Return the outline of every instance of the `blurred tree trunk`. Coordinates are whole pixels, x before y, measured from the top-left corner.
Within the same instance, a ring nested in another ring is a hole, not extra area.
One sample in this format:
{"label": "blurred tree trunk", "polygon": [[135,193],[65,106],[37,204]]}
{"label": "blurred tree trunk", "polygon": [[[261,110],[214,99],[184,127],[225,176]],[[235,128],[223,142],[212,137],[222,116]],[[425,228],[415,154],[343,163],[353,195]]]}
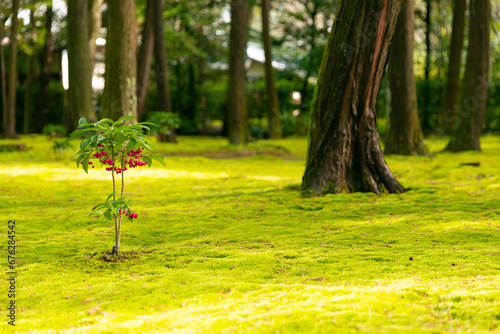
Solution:
{"label": "blurred tree trunk", "polygon": [[451,135],[453,127],[455,121],[456,109],[459,101],[460,83],[461,57],[463,48],[465,20],[466,0],[454,0],[453,19],[451,42],[449,54],[448,74],[447,76],[444,107],[442,118],[442,127],[446,134]]}
{"label": "blurred tree trunk", "polygon": [[[7,130],[8,114],[7,86],[6,71],[5,60],[4,49],[2,43],[0,43],[0,65],[2,93],[2,133],[5,134]],[[4,37],[3,32],[3,20],[0,20],[0,41],[2,41]]]}
{"label": "blurred tree trunk", "polygon": [[414,12],[414,0],[403,0],[403,4],[398,19],[398,21],[392,42],[389,57],[388,76],[391,93],[391,104],[390,123],[384,154],[421,155],[428,155],[423,140],[423,136],[418,116],[416,87],[414,75],[413,62],[413,54],[414,32],[413,22]]}
{"label": "blurred tree trunk", "polygon": [[269,127],[270,138],[273,139],[283,138],[283,131],[281,119],[281,114],[279,104],[278,94],[276,86],[274,69],[272,65],[271,39],[269,29],[269,17],[270,7],[269,0],[262,0],[262,35],[264,47],[265,57],[266,83],[267,93],[268,97]]}
{"label": "blurred tree trunk", "polygon": [[[155,0],[154,21],[154,48],[156,68],[155,69],[155,76],[157,85],[159,109],[161,111],[172,112],[171,98],[169,80],[169,74],[166,56],[165,46],[164,25],[164,0]],[[173,143],[177,142],[174,128],[170,128],[170,133],[168,141]]]}
{"label": "blurred tree trunk", "polygon": [[489,55],[490,20],[491,10],[490,0],[470,0],[470,7],[469,40],[465,71],[462,86],[460,100],[457,110],[456,121],[453,134],[447,147],[447,150],[454,151],[459,151],[472,150],[481,151],[480,138],[482,132],[488,87]]}
{"label": "blurred tree trunk", "polygon": [[426,55],[425,59],[424,80],[423,102],[422,123],[422,127],[424,131],[430,130],[429,117],[430,95],[430,78],[431,56],[432,51],[431,48],[431,39],[432,20],[431,22],[432,9],[431,0],[425,0],[426,4],[425,31],[425,35]]}
{"label": "blurred tree trunk", "polygon": [[[301,103],[300,108],[302,112],[309,112],[310,108],[310,104],[306,103],[308,98],[308,94],[309,80],[311,76],[313,70],[313,57],[310,57],[307,63],[306,68],[306,73],[300,93],[301,93]],[[316,47],[316,39],[317,35],[316,24],[316,18],[318,14],[318,10],[317,1],[312,1],[313,7],[311,11],[307,5],[305,6],[310,15],[311,20],[311,24],[309,25],[310,31],[310,50],[314,50]]]}
{"label": "blurred tree trunk", "polygon": [[12,20],[10,46],[11,46],[9,66],[8,87],[8,116],[6,124],[6,138],[18,138],[16,131],[16,101],[17,79],[17,45],[18,23],[19,0],[12,0]]}
{"label": "blurred tree trunk", "polygon": [[45,28],[46,32],[45,39],[40,55],[40,62],[41,72],[40,77],[39,100],[38,107],[37,107],[39,114],[37,125],[37,130],[41,131],[47,122],[47,117],[50,98],[50,89],[49,85],[50,81],[50,68],[52,61],[51,46],[52,48],[52,34],[51,30],[53,19],[52,1],[47,2],[47,8],[45,14]]}
{"label": "blurred tree trunk", "polygon": [[87,0],[68,0],[68,16],[67,20],[68,30],[68,54],[69,76],[68,103],[68,111],[65,118],[66,125],[69,129],[73,129],[77,127],[78,121],[81,117],[85,117],[90,121],[95,121],[96,117],[93,109],[92,100],[92,88],[88,36],[88,4]]}
{"label": "blurred tree trunk", "polygon": [[305,172],[302,185],[303,190],[318,194],[364,191],[379,194],[383,192],[397,193],[406,191],[397,181],[384,160],[384,156],[379,144],[379,137],[376,127],[376,117],[375,106],[385,68],[391,40],[394,33],[402,0],[343,0],[326,46],[320,70],[312,107],[308,152]]}
{"label": "blurred tree trunk", "polygon": [[[31,129],[32,112],[33,102],[33,74],[34,70],[35,58],[33,55],[34,51],[34,42],[31,40],[27,40],[25,43],[31,48],[31,52],[27,54],[27,66],[26,70],[27,76],[24,83],[25,87],[23,123],[23,133],[26,134],[30,133]],[[29,8],[30,25],[27,29],[31,32],[35,29],[35,25],[34,10]]]}
{"label": "blurred tree trunk", "polygon": [[153,23],[154,17],[154,0],[148,0],[142,36],[142,43],[139,55],[138,63],[137,86],[137,108],[138,120],[141,120],[145,102],[153,54],[154,42],[154,27]]}
{"label": "blurred tree trunk", "polygon": [[250,133],[248,123],[248,118],[245,95],[245,91],[246,81],[244,64],[247,26],[247,0],[231,0],[231,25],[229,49],[229,74],[228,97],[228,122],[229,142],[233,144],[244,144],[250,140]]}
{"label": "blurred tree trunk", "polygon": [[99,31],[102,25],[102,14],[100,10],[104,0],[88,0],[88,30],[89,52],[89,56],[91,67],[91,75],[93,74],[93,70],[95,62],[96,46],[96,41],[99,35]]}
{"label": "blurred tree trunk", "polygon": [[106,62],[105,85],[103,96],[103,115],[114,120],[124,116],[132,116],[137,118],[137,98],[136,94],[137,58],[136,50],[137,48],[137,33],[135,8],[135,4],[133,0],[108,0],[108,33],[106,51]]}

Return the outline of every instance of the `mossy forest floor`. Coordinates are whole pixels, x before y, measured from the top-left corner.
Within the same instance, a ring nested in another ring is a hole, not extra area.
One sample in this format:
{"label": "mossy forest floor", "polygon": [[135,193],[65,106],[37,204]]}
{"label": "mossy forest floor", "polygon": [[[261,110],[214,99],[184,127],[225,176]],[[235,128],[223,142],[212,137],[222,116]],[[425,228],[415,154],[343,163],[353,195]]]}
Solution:
{"label": "mossy forest floor", "polygon": [[[0,250],[3,255],[0,283],[1,331],[25,333],[166,333],[331,333],[335,332],[452,333],[500,333],[500,137],[487,136],[482,139],[483,152],[441,153],[447,141],[438,139],[426,141],[435,158],[390,156],[386,160],[400,182],[410,190],[406,193],[380,196],[358,193],[305,198],[297,191],[304,168],[307,139],[256,142],[245,149],[229,146],[223,138],[180,137],[178,145],[160,144],[167,165],[127,171],[125,194],[131,198],[139,218],[133,223],[125,222],[122,228],[122,251],[133,252],[124,262],[105,262],[101,254],[112,249],[115,229],[102,219],[87,217],[91,208],[112,192],[108,172],[95,169],[86,174],[70,158],[76,148],[55,155],[50,148],[52,141],[42,136],[25,136],[19,140],[31,149],[25,152],[0,153],[0,207],[2,219]],[[7,325],[7,222],[16,219],[18,274],[16,303],[18,312],[16,328]],[[479,168],[460,164],[480,162]]]}

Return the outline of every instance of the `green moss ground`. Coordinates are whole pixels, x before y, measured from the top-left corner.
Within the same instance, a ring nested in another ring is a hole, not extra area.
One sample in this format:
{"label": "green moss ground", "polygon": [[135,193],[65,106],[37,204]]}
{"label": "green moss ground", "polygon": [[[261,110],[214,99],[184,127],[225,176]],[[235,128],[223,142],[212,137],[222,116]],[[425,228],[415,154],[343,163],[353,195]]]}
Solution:
{"label": "green moss ground", "polygon": [[[303,172],[306,148],[305,138],[257,143],[246,149],[228,146],[222,138],[179,138],[179,145],[161,144],[163,153],[181,155],[166,157],[166,166],[132,170],[127,174],[126,195],[130,196],[140,219],[123,225],[122,250],[138,252],[135,257],[120,263],[108,263],[99,259],[99,253],[112,248],[114,229],[102,219],[88,218],[87,213],[110,192],[109,175],[102,170],[91,170],[88,176],[72,162],[70,151],[57,156],[49,149],[52,143],[43,136],[31,136],[20,139],[32,150],[18,153],[0,153],[0,210],[3,222],[0,246],[5,258],[1,276],[6,278],[7,220],[16,218],[19,262],[17,290],[18,319],[17,332],[104,333],[279,333],[385,332],[402,333],[500,333],[500,137],[483,137],[484,153],[470,152],[457,154],[439,153],[447,142],[439,139],[427,141],[436,158],[390,156],[387,161],[400,182],[411,190],[404,194],[377,197],[372,194],[331,195],[304,199],[297,190]],[[7,280],[0,279],[1,331],[13,332],[6,322]],[[277,156],[264,155],[269,148],[292,152]],[[204,152],[218,152],[217,159],[203,157]],[[459,165],[467,162],[482,162],[480,167]]]}

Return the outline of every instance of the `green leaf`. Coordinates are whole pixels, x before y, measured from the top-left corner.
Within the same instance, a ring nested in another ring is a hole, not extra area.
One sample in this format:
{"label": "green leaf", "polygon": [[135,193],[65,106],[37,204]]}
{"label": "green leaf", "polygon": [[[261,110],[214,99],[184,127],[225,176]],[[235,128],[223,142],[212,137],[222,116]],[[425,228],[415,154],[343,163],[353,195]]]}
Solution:
{"label": "green leaf", "polygon": [[83,117],[79,119],[79,126],[81,126],[87,124],[86,118],[84,117]]}
{"label": "green leaf", "polygon": [[143,160],[147,163],[148,167],[151,167],[152,163],[152,161],[151,157],[147,156],[145,156],[144,155]]}
{"label": "green leaf", "polygon": [[80,146],[81,149],[85,149],[90,143],[91,142],[91,138],[89,137],[86,138],[81,141]]}
{"label": "green leaf", "polygon": [[153,154],[149,156],[150,158],[155,160],[159,162],[164,166],[165,166],[164,160],[163,157],[157,154]]}
{"label": "green leaf", "polygon": [[78,166],[79,168],[80,163],[83,159],[85,156],[85,154],[80,154],[76,161],[77,168]]}
{"label": "green leaf", "polygon": [[112,193],[107,197],[106,202],[107,202],[118,192],[116,191]]}
{"label": "green leaf", "polygon": [[82,165],[84,170],[88,175],[88,161],[90,157],[90,154],[88,154],[83,161],[83,164]]}

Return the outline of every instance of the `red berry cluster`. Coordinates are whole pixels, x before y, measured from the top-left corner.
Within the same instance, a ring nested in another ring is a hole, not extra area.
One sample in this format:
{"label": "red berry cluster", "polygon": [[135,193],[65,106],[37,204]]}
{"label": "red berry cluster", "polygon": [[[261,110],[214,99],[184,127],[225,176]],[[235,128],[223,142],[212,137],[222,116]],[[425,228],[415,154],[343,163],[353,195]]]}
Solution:
{"label": "red berry cluster", "polygon": [[144,148],[138,148],[136,151],[132,150],[127,154],[130,158],[130,160],[129,160],[122,158],[123,159],[125,164],[128,164],[130,168],[133,168],[147,165],[147,163],[143,161],[139,160],[143,157],[142,153]]}
{"label": "red berry cluster", "polygon": [[138,217],[138,214],[136,213],[130,212],[126,210],[119,210],[119,214],[125,214],[126,216],[134,219]]}

